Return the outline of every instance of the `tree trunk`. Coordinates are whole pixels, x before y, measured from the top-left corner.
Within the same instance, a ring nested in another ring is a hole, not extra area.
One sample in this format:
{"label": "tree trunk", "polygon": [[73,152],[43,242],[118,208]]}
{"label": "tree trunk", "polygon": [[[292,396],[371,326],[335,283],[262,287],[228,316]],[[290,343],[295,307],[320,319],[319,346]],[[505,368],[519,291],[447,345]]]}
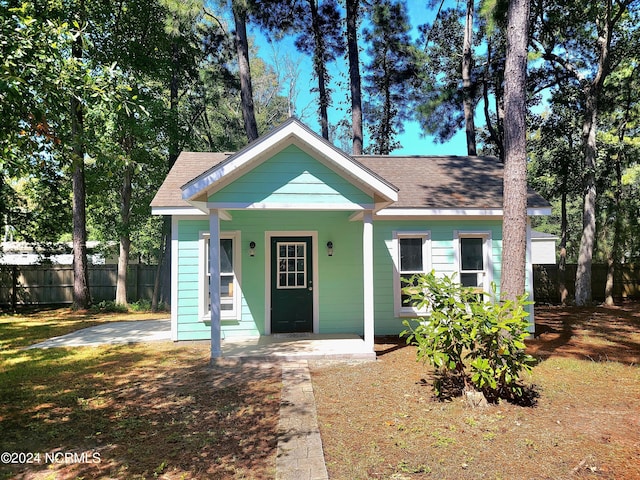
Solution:
{"label": "tree trunk", "polygon": [[353,143],[352,152],[355,155],[361,155],[363,151],[363,125],[362,114],[361,83],[359,67],[359,57],[357,37],[357,31],[359,0],[346,0],[346,13],[347,35],[349,69],[352,117],[352,139]]}
{"label": "tree trunk", "polygon": [[161,298],[161,294],[163,277],[163,272],[169,272],[169,282],[170,284],[171,262],[171,256],[170,252],[171,242],[171,216],[164,216],[163,221],[163,226],[159,254],[157,259],[158,263],[155,275],[151,309],[155,312],[158,311],[161,301],[167,302],[167,306],[171,300],[169,294],[168,301]]}
{"label": "tree trunk", "polygon": [[132,186],[133,166],[130,164],[125,167],[122,187],[121,192],[121,203],[120,208],[121,226],[120,243],[116,289],[116,295],[115,300],[116,304],[128,306],[127,291],[127,276],[131,241],[130,238],[130,226],[131,206]]}
{"label": "tree trunk", "polygon": [[[87,239],[86,226],[86,190],[84,164],[84,117],[83,106],[76,96],[72,96],[70,103],[71,113],[71,130],[73,142],[72,167],[72,180],[73,200],[72,204],[73,222],[73,231],[72,235],[74,280],[73,293],[73,309],[87,309],[91,302],[89,287],[86,243]],[[72,46],[72,55],[74,59],[81,61],[83,54],[82,37],[79,33]],[[85,6],[81,3],[79,7],[83,12]]]}
{"label": "tree trunk", "polygon": [[472,77],[471,79],[473,55],[472,49],[473,45],[473,29],[474,7],[474,0],[467,0],[467,5],[466,18],[463,42],[462,67],[463,95],[463,104],[468,155],[477,155],[474,118],[475,108],[475,102],[472,92]]}
{"label": "tree trunk", "polygon": [[258,130],[255,116],[249,56],[249,52],[246,25],[246,9],[236,0],[232,0],[232,7],[235,24],[235,41],[238,61],[241,89],[241,93],[242,111],[245,129],[249,143],[258,138]]}
{"label": "tree trunk", "polygon": [[596,141],[598,108],[601,91],[609,71],[609,50],[611,42],[611,34],[615,23],[621,16],[612,19],[611,2],[607,1],[606,17],[603,22],[599,22],[601,27],[598,43],[598,62],[596,74],[591,84],[584,86],[585,98],[585,115],[582,134],[583,138],[584,166],[585,175],[584,186],[583,222],[583,230],[580,245],[575,285],[575,297],[576,305],[583,306],[591,303],[592,299],[591,285],[592,281],[592,262],[596,231],[596,202],[597,198],[596,179],[597,145]]}
{"label": "tree trunk", "polygon": [[564,185],[561,197],[561,238],[559,247],[560,251],[558,269],[558,285],[560,300],[563,306],[567,305],[568,295],[568,290],[566,286],[566,260],[567,254],[566,249],[568,228],[567,209],[567,197],[566,186],[567,178],[565,172],[564,181]]}
{"label": "tree trunk", "polygon": [[501,298],[513,300],[525,292],[525,270],[527,218],[526,209],[527,194],[526,167],[526,123],[525,119],[526,77],[529,13],[530,5],[529,0],[512,0],[509,4],[507,30],[507,47],[505,67],[505,118],[504,139],[505,151],[504,184],[503,252],[501,286]]}
{"label": "tree trunk", "polygon": [[498,150],[498,158],[504,162],[504,149],[502,125],[501,93],[502,79],[496,79],[495,84],[495,91],[496,119],[495,126],[492,121],[489,108],[490,102],[489,94],[490,72],[490,68],[492,61],[492,40],[490,37],[487,42],[487,60],[485,65],[483,83],[484,116],[490,138]]}
{"label": "tree trunk", "polygon": [[328,107],[330,103],[329,94],[326,87],[327,73],[327,68],[324,60],[326,47],[320,25],[318,10],[318,3],[314,0],[308,0],[309,7],[311,12],[312,26],[314,42],[314,53],[313,60],[315,73],[318,79],[319,111],[319,117],[322,137],[328,140],[329,136]]}
{"label": "tree trunk", "polygon": [[[605,304],[610,306],[615,304],[615,298],[614,289],[618,279],[616,274],[619,270],[620,266],[620,250],[622,223],[622,214],[621,210],[622,198],[622,154],[620,152],[615,160],[616,183],[614,189],[614,232],[613,243],[608,260],[608,267],[605,288]],[[622,143],[624,136],[624,128],[619,135],[619,142]]]}

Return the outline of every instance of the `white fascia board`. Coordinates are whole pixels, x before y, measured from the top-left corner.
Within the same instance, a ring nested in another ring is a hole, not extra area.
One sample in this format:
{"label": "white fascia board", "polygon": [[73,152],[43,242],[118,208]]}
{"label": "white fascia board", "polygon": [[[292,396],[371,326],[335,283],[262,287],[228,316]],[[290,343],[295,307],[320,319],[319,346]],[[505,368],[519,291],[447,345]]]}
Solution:
{"label": "white fascia board", "polygon": [[370,172],[357,164],[345,154],[304,127],[298,122],[294,121],[258,140],[236,154],[231,156],[224,162],[210,171],[205,175],[194,180],[183,187],[182,198],[186,200],[192,199],[215,183],[245,167],[254,160],[266,159],[268,152],[275,149],[281,144],[292,143],[299,147],[311,148],[328,159],[341,169],[371,188],[383,197],[387,198],[391,201],[397,201],[397,191]]}
{"label": "white fascia board", "polygon": [[[192,207],[154,207],[152,210],[152,215],[163,215],[175,217],[182,217],[187,218],[193,216],[204,216],[209,214],[208,211],[204,211],[198,208]],[[232,220],[232,215],[225,211],[220,211],[219,214],[221,220],[225,220],[227,221]]]}
{"label": "white fascia board", "polygon": [[184,215],[187,216],[196,215],[200,216],[205,215],[205,212],[197,208],[189,206],[191,207],[152,207],[151,211],[152,215],[182,216]]}
{"label": "white fascia board", "polygon": [[232,203],[220,202],[210,202],[206,206],[211,209],[243,210],[247,209],[254,210],[294,210],[303,211],[307,210],[312,211],[352,211],[371,210],[374,206],[370,204],[352,204],[354,203],[338,204],[312,203],[307,204],[291,203],[244,203],[236,202]]}
{"label": "white fascia board", "polygon": [[476,217],[497,217],[503,215],[503,209],[451,209],[403,208],[387,208],[376,212],[376,216],[383,217],[460,217],[462,216],[467,217],[471,216]]}
{"label": "white fascia board", "polygon": [[[416,208],[417,209],[406,208],[402,209],[388,208],[376,212],[376,217],[394,217],[398,218],[409,217],[432,217],[436,218],[457,217],[472,217],[476,218],[499,217],[503,217],[503,209],[428,209]],[[551,208],[530,208],[526,210],[528,216],[537,215],[551,215]]]}

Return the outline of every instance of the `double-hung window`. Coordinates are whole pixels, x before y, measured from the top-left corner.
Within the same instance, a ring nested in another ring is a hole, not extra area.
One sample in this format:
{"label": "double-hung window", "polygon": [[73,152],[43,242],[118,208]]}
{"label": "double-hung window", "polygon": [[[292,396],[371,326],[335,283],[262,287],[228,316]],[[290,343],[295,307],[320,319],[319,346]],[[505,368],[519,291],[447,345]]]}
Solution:
{"label": "double-hung window", "polygon": [[409,316],[426,313],[426,311],[420,311],[409,304],[410,296],[402,292],[403,289],[411,284],[410,280],[413,275],[426,273],[430,271],[431,265],[430,232],[394,232],[393,239],[395,254],[394,264],[395,268],[394,295],[395,312],[397,316]]}
{"label": "double-hung window", "polygon": [[[220,259],[220,273],[219,277],[220,287],[220,310],[222,319],[237,319],[240,311],[239,279],[237,274],[240,270],[239,265],[240,258],[239,251],[239,232],[221,232],[219,245]],[[210,245],[208,233],[201,233],[201,253],[200,310],[202,319],[208,321],[211,317],[210,286],[211,278],[209,249]]]}
{"label": "double-hung window", "polygon": [[460,231],[455,234],[454,240],[457,244],[455,250],[460,283],[467,287],[474,287],[481,291],[489,292],[492,279],[491,237],[490,232],[464,232]]}

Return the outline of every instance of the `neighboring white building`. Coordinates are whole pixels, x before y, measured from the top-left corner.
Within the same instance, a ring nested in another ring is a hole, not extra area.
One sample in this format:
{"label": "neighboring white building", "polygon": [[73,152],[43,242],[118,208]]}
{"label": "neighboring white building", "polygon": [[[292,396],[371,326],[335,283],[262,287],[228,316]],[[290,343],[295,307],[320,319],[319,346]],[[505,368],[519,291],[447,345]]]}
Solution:
{"label": "neighboring white building", "polygon": [[531,230],[531,246],[532,264],[556,264],[556,242],[559,238],[554,235],[534,230]]}
{"label": "neighboring white building", "polygon": [[[36,246],[26,242],[2,242],[2,250],[0,253],[0,265],[36,265],[40,264],[45,260],[57,265],[71,265],[73,261],[72,247],[70,242],[65,244],[66,250],[70,253],[58,253],[45,257],[44,252]],[[88,254],[88,262],[95,265],[102,265],[106,263],[114,263],[106,260],[102,253]],[[90,251],[96,248],[100,243],[96,241],[89,241],[86,246]]]}

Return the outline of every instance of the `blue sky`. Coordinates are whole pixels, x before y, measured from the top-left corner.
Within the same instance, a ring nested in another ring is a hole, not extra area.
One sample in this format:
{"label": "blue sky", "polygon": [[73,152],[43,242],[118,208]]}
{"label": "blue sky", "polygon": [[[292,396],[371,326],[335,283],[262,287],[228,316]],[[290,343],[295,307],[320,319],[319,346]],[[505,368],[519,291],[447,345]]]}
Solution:
{"label": "blue sky", "polygon": [[[320,133],[317,111],[317,97],[309,91],[316,83],[311,74],[312,68],[310,59],[297,51],[293,44],[293,39],[287,38],[271,47],[258,30],[252,29],[249,33],[255,37],[259,50],[259,55],[268,63],[273,63],[273,54],[274,48],[282,55],[286,53],[299,62],[298,97],[296,104],[301,119],[315,131]],[[424,136],[417,122],[405,123],[405,132],[397,138],[403,147],[393,151],[392,155],[466,155],[466,143],[464,131],[459,132],[452,140],[444,144],[437,143],[433,138]],[[329,121],[334,124],[349,114],[347,108],[349,104],[348,67],[345,59],[339,59],[337,63],[330,66],[333,79],[332,85],[333,91],[333,104],[329,112]],[[416,35],[418,25],[432,22],[437,12],[428,10],[424,0],[409,0],[407,3],[410,20],[416,29]],[[365,137],[365,148],[368,141]],[[446,3],[455,3],[453,0]]]}

